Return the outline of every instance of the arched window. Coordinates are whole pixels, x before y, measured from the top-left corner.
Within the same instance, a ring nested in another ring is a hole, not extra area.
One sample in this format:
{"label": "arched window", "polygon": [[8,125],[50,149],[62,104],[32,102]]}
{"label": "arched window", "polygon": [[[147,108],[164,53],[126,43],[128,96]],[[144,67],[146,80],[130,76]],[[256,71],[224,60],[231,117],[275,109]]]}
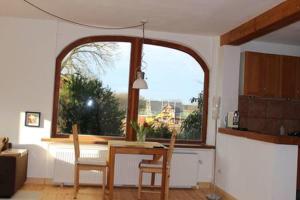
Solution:
{"label": "arched window", "polygon": [[[163,41],[145,39],[142,57],[142,39],[133,37],[111,36],[95,36],[77,40],[66,47],[58,56],[56,62],[55,84],[53,110],[52,137],[62,137],[70,135],[72,123],[78,123],[82,134],[99,136],[105,139],[113,137],[122,137],[128,140],[135,140],[135,134],[130,124],[133,120],[142,123],[146,123],[151,127],[146,139],[153,140],[163,140],[169,138],[171,129],[176,129],[178,133],[178,142],[185,143],[194,143],[205,142],[206,134],[208,87],[208,68],[202,59],[192,49],[176,44]],[[140,90],[132,89],[132,85],[136,77],[136,72],[140,70],[141,63],[149,86],[149,90]]]}

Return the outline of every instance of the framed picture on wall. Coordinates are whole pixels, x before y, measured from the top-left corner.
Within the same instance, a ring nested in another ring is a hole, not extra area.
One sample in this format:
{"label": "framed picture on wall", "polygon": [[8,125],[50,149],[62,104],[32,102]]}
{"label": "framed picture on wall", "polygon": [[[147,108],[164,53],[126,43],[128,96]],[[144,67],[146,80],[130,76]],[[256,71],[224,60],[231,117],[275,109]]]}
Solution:
{"label": "framed picture on wall", "polygon": [[32,112],[26,111],[25,114],[25,126],[32,127],[40,127],[40,119],[41,113],[39,112]]}

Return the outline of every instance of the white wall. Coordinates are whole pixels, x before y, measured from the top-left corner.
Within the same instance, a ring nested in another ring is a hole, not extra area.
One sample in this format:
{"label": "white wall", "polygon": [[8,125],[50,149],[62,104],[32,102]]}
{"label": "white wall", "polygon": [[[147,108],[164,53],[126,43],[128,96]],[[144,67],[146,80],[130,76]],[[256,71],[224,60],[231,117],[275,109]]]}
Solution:
{"label": "white wall", "polygon": [[[141,36],[141,30],[129,30],[113,31],[84,28],[69,24],[52,20],[45,20],[18,18],[1,17],[0,20],[0,57],[1,62],[0,67],[1,71],[0,76],[0,92],[1,96],[0,105],[0,117],[1,123],[0,130],[0,134],[9,136],[11,141],[16,145],[28,148],[30,152],[28,174],[29,177],[51,177],[51,162],[46,158],[52,156],[47,153],[47,144],[41,142],[41,138],[50,136],[54,79],[55,60],[60,51],[68,44],[80,38],[93,35],[118,35]],[[151,38],[165,40],[185,45],[196,51],[203,59],[207,64],[210,70],[210,81],[209,94],[215,94],[216,90],[216,74],[214,68],[217,63],[216,60],[219,42],[216,37],[176,34],[162,32],[146,31],[146,37]],[[24,111],[38,111],[42,113],[42,124],[41,128],[29,128],[24,126]],[[214,131],[211,116],[208,119],[207,143],[212,145]],[[206,182],[211,176],[211,165],[204,162],[205,169],[200,169],[210,174],[209,176],[202,175]]]}
{"label": "white wall", "polygon": [[300,46],[290,45],[285,44],[273,43],[257,41],[250,41],[252,42],[245,43],[245,44],[241,46],[241,52],[247,51],[251,51],[265,53],[276,54],[283,55],[296,56],[300,56]]}
{"label": "white wall", "polygon": [[[1,123],[0,130],[0,134],[8,136],[13,143],[25,144],[30,151],[28,176],[43,177],[45,174],[46,153],[41,143],[40,138],[50,136],[50,131],[52,110],[52,100],[54,73],[54,64],[56,32],[56,23],[49,21],[37,21],[33,24],[31,20],[17,20],[10,18],[1,18],[0,23],[1,30],[0,33],[0,55],[1,59],[0,88],[1,97],[0,104],[0,119]],[[41,128],[31,128],[23,126],[25,122],[24,111],[38,111],[42,112],[42,121]]]}
{"label": "white wall", "polygon": [[217,185],[238,199],[243,200],[295,200],[296,196],[297,163],[298,149],[298,145],[280,145],[263,142],[232,136],[222,134],[218,134],[217,177]]}
{"label": "white wall", "polygon": [[232,46],[224,46],[220,48],[220,59],[221,57],[220,66],[220,75],[221,73],[220,81],[221,85],[220,89],[221,99],[220,124],[224,127],[225,126],[224,121],[224,119],[226,115],[229,111],[234,111],[238,109],[238,101],[239,79],[240,51],[240,47]]}

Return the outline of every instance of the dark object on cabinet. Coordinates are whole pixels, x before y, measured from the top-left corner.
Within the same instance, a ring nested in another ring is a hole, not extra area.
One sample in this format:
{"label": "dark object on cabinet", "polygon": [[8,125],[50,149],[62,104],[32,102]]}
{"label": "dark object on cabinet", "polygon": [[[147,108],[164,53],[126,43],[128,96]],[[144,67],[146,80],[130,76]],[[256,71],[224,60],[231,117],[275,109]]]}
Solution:
{"label": "dark object on cabinet", "polygon": [[300,137],[300,131],[296,131],[288,133],[288,136],[295,136]]}
{"label": "dark object on cabinet", "polygon": [[26,180],[27,176],[28,155],[28,151],[24,149],[8,149],[1,152],[0,153],[0,198],[9,198],[23,185]]}

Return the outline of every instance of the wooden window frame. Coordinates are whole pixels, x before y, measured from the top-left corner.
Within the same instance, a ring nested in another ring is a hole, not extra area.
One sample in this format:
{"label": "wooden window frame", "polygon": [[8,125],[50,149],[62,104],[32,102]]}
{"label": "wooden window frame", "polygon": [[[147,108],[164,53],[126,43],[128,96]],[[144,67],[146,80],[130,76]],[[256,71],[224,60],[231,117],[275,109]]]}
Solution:
{"label": "wooden window frame", "polygon": [[[52,121],[51,134],[51,138],[65,138],[70,137],[70,135],[57,133],[58,108],[59,100],[59,93],[61,70],[61,64],[64,58],[70,51],[76,47],[87,43],[98,42],[126,42],[131,43],[131,51],[129,71],[128,96],[127,122],[126,131],[126,137],[103,136],[87,135],[81,135],[87,140],[94,140],[95,137],[100,138],[104,141],[114,139],[125,139],[129,141],[134,141],[136,137],[135,133],[131,126],[127,126],[129,125],[131,120],[136,120],[138,116],[139,90],[131,88],[136,77],[136,73],[140,68],[141,64],[142,42],[142,38],[137,37],[121,36],[91,36],[76,40],[65,47],[56,58],[55,76],[54,87],[53,104]],[[201,138],[200,140],[177,140],[177,143],[182,144],[202,144],[206,142],[207,127],[208,105],[209,70],[206,64],[202,58],[192,49],[182,45],[170,42],[158,40],[150,39],[145,39],[143,44],[147,44],[165,47],[175,49],[186,53],[193,57],[197,61],[201,67],[204,73],[204,99]],[[151,141],[167,142],[169,139],[148,139]]]}

